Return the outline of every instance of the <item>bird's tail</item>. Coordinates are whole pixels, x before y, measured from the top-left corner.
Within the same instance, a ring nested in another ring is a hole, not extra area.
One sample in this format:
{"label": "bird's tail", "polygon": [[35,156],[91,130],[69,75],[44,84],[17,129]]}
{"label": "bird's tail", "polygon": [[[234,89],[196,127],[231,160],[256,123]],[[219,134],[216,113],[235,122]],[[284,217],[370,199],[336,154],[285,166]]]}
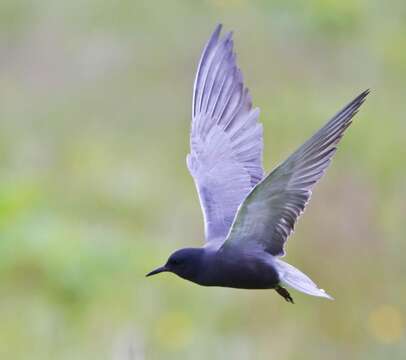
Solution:
{"label": "bird's tail", "polygon": [[304,293],[314,296],[327,298],[333,301],[333,298],[329,295],[322,289],[318,288],[318,287],[310,278],[300,271],[291,265],[279,259],[274,258],[274,263],[279,275],[281,283]]}

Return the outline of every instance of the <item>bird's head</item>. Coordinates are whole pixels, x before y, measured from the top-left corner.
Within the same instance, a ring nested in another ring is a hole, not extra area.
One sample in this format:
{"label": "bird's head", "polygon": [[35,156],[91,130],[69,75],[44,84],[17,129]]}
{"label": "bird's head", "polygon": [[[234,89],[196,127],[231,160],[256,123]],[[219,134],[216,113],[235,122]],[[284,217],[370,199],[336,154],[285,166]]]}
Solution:
{"label": "bird's head", "polygon": [[204,250],[201,248],[186,248],[178,250],[171,254],[166,263],[166,264],[148,273],[146,276],[151,276],[163,272],[172,272],[185,279],[191,280],[195,280],[201,266]]}

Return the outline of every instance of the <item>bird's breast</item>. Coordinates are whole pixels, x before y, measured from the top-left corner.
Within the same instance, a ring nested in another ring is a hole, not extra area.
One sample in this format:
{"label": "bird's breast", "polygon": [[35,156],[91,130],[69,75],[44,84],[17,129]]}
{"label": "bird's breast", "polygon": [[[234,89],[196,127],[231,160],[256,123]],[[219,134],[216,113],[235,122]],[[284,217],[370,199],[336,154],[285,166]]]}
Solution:
{"label": "bird's breast", "polygon": [[199,283],[206,286],[216,286],[236,288],[247,289],[265,289],[274,288],[279,282],[278,274],[272,263],[262,256],[249,256],[244,254],[234,253],[220,253],[209,258],[206,262]]}

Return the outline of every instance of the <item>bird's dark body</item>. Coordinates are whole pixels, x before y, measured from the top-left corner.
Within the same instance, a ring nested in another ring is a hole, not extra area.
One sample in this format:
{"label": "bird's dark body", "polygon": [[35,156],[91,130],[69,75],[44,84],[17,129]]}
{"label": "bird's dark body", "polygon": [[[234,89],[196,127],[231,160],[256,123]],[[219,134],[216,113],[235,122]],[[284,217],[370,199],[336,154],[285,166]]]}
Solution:
{"label": "bird's dark body", "polygon": [[248,289],[274,289],[279,283],[279,277],[275,269],[268,264],[265,264],[261,262],[251,263],[244,262],[240,264],[239,263],[231,264],[219,263],[216,268],[216,264],[204,274],[199,284],[207,286],[217,286],[233,288]]}
{"label": "bird's dark body", "polygon": [[204,286],[215,286],[245,289],[272,289],[278,286],[280,280],[277,272],[271,262],[271,257],[266,255],[258,257],[246,254],[237,250],[232,252],[223,250],[216,251],[206,248],[201,249],[183,249],[191,253],[196,252],[195,264],[200,269],[194,273],[182,273],[181,271],[177,274],[183,278]]}

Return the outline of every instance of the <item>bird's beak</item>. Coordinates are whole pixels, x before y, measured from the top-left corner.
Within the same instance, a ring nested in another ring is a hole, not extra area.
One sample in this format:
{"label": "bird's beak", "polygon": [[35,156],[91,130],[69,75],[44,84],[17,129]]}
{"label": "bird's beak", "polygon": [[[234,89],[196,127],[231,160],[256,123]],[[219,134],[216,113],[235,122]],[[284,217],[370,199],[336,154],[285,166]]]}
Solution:
{"label": "bird's beak", "polygon": [[162,266],[150,272],[146,275],[147,277],[150,276],[163,272],[168,271],[167,267],[166,266]]}

